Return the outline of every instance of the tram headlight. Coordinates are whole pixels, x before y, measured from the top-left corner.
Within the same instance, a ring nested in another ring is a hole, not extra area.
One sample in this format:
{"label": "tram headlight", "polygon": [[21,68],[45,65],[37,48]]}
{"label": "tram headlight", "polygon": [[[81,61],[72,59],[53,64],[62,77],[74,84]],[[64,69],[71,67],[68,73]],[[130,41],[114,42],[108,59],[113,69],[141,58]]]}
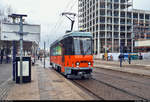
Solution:
{"label": "tram headlight", "polygon": [[88,62],[88,65],[91,65],[91,62]]}
{"label": "tram headlight", "polygon": [[79,66],[81,64],[78,62],[76,62],[76,66]]}

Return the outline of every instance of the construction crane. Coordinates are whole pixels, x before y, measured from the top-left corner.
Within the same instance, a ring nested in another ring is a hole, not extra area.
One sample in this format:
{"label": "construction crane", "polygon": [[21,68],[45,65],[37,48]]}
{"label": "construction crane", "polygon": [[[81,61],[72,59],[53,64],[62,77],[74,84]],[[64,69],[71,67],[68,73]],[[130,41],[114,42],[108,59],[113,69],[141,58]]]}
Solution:
{"label": "construction crane", "polygon": [[71,32],[73,29],[73,27],[75,20],[76,13],[67,12],[63,12],[62,15],[62,16],[66,16],[70,21],[71,19]]}

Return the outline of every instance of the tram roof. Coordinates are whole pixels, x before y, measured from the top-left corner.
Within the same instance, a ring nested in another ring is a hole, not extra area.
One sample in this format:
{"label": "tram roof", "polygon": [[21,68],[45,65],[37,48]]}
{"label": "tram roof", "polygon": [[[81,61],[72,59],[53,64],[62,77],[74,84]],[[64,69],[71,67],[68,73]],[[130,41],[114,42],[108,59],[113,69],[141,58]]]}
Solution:
{"label": "tram roof", "polygon": [[50,45],[53,46],[54,45],[63,39],[69,37],[80,37],[78,36],[83,37],[92,37],[92,36],[91,32],[86,32],[74,31],[75,32],[70,32],[65,35],[62,37],[61,37],[58,39],[53,43]]}

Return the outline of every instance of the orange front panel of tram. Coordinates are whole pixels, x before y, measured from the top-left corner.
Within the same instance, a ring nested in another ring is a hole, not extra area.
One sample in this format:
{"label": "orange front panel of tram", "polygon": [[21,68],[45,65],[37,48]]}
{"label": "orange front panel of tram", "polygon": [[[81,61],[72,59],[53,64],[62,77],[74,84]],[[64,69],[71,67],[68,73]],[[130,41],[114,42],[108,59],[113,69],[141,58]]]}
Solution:
{"label": "orange front panel of tram", "polygon": [[77,67],[76,64],[78,62],[80,63],[79,67],[85,68],[83,67],[89,67],[88,62],[91,62],[91,67],[93,67],[93,56],[91,55],[66,55],[65,58],[65,67]]}
{"label": "orange front panel of tram", "polygon": [[90,62],[91,63],[90,67],[93,67],[93,56],[91,55],[65,55],[64,58],[64,62],[62,62],[62,56],[51,56],[51,62],[61,66],[62,70],[63,73],[64,71],[64,67],[73,67],[71,68],[76,67],[77,67],[76,63],[79,62],[80,63],[78,67],[83,67],[81,68],[88,67],[89,67],[88,63]]}

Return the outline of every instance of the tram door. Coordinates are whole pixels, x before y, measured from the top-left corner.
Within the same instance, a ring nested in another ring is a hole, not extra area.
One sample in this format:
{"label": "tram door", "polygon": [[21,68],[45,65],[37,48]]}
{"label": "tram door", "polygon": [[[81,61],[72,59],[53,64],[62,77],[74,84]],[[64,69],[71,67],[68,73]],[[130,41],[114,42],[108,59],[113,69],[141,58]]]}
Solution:
{"label": "tram door", "polygon": [[61,60],[62,64],[61,68],[61,72],[65,72],[64,65],[65,67],[65,58],[64,54],[65,56],[65,51],[64,44],[61,44],[61,49],[62,53],[61,51],[62,55],[61,53],[62,57]]}

